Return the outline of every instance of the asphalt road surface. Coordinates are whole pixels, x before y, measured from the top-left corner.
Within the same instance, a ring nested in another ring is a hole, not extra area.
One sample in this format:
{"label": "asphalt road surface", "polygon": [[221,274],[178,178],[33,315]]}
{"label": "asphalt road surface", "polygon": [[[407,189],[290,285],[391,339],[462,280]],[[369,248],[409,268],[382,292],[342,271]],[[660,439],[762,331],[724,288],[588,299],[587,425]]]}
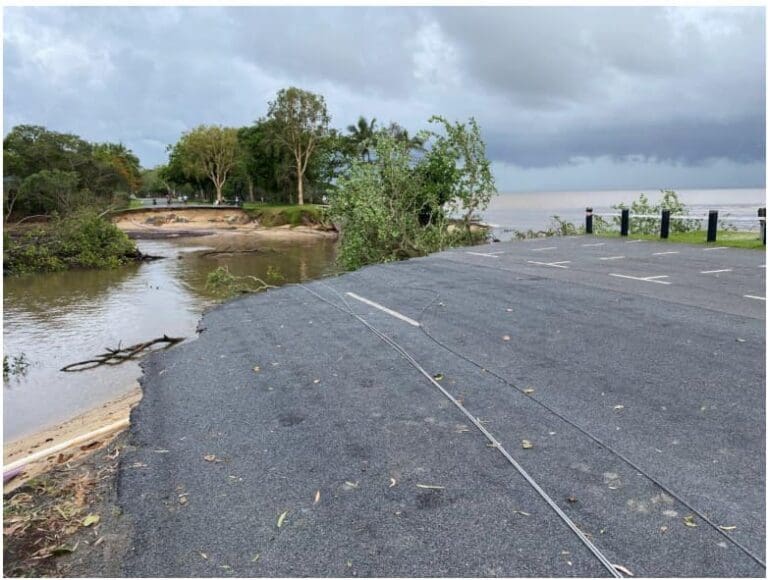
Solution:
{"label": "asphalt road surface", "polygon": [[123,573],[144,576],[609,576],[605,561],[637,576],[765,576],[765,252],[573,236],[453,250],[405,262],[367,267],[353,273],[234,300],[204,315],[200,338],[153,357],[145,364],[144,399],[133,415],[132,448],[123,454],[118,501],[134,527]]}

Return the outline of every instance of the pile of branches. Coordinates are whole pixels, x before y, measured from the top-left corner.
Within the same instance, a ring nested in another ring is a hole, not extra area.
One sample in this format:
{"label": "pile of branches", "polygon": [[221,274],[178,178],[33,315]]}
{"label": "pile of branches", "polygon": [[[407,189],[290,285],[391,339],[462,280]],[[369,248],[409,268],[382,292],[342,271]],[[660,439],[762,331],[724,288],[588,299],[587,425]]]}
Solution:
{"label": "pile of branches", "polygon": [[106,348],[107,352],[90,359],[73,363],[59,369],[64,372],[77,372],[92,369],[104,365],[114,366],[136,358],[153,346],[157,344],[166,344],[164,348],[168,348],[184,340],[183,338],[175,337],[170,337],[163,335],[162,337],[123,348],[121,348],[119,344],[117,349],[112,349]]}

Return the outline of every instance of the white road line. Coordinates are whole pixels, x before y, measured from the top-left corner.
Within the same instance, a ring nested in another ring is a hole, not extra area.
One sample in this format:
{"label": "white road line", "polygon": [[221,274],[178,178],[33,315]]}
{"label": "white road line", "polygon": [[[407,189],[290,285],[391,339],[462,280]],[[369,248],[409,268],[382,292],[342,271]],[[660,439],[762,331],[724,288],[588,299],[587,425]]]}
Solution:
{"label": "white road line", "polygon": [[767,297],[763,296],[745,295],[744,295],[744,297],[753,299],[765,301]]}
{"label": "white road line", "polygon": [[639,239],[637,240],[629,240],[624,243],[630,244],[633,243],[640,243],[645,241],[646,240]]}
{"label": "white road line", "polygon": [[624,256],[611,256],[609,257],[600,257],[599,260],[610,260],[623,259],[626,257]]}
{"label": "white road line", "polygon": [[730,272],[734,270],[730,269],[717,269],[719,270],[715,270],[701,271],[700,274],[709,274],[725,272]]}
{"label": "white road line", "polygon": [[530,251],[543,251],[557,249],[557,247],[544,247],[540,248],[534,248]]}
{"label": "white road line", "polygon": [[494,251],[492,252],[488,252],[489,255],[498,255],[506,253],[503,251]]}
{"label": "white road line", "polygon": [[764,264],[757,266],[760,268],[766,268],[766,265]]}
{"label": "white road line", "polygon": [[569,267],[562,265],[563,264],[571,263],[571,261],[564,261],[554,262],[548,263],[528,260],[527,262],[533,264],[552,267],[563,268],[567,269]]}
{"label": "white road line", "polygon": [[494,258],[498,258],[498,255],[488,253],[468,252],[470,251],[464,253],[466,253],[466,254],[478,256]]}
{"label": "white road line", "polygon": [[386,307],[373,301],[369,300],[351,292],[346,292],[346,295],[351,297],[368,305],[378,309],[415,327],[421,327],[420,323],[412,319]]}
{"label": "white road line", "polygon": [[714,247],[704,248],[703,251],[704,251],[723,250],[728,248],[725,246],[722,246],[718,247]]}
{"label": "white road line", "polygon": [[662,255],[675,254],[681,253],[678,251],[668,251],[664,252],[658,252],[651,254],[656,256],[658,255]]}
{"label": "white road line", "polygon": [[593,247],[602,246],[606,244],[604,243],[592,243],[590,244],[582,244],[582,247]]}
{"label": "white road line", "polygon": [[669,276],[663,275],[659,276],[641,277],[612,273],[608,274],[611,276],[642,281],[668,285],[672,283],[666,281],[660,280],[657,278],[666,278]]}

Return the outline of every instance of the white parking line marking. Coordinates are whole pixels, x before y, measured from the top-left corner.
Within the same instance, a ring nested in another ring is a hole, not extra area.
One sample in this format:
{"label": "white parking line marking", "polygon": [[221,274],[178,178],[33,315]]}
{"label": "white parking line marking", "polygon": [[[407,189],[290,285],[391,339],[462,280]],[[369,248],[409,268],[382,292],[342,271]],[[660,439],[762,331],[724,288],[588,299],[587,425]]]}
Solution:
{"label": "white parking line marking", "polygon": [[386,307],[373,301],[369,300],[351,292],[346,292],[346,295],[351,297],[368,305],[378,309],[415,327],[421,327],[420,323],[412,319]]}
{"label": "white parking line marking", "polygon": [[489,255],[500,255],[506,253],[503,251],[496,251],[492,252],[488,252]]}
{"label": "white parking line marking", "polygon": [[557,249],[557,247],[544,247],[540,248],[534,248],[530,251],[543,251]]}
{"label": "white parking line marking", "polygon": [[766,268],[766,265],[764,264],[762,265],[757,266],[760,268]]}
{"label": "white parking line marking", "polygon": [[668,251],[664,252],[658,252],[651,254],[654,255],[661,255],[676,254],[681,253],[678,251]]}
{"label": "white parking line marking", "polygon": [[605,243],[593,243],[589,244],[582,244],[582,247],[596,247],[605,245]]}
{"label": "white parking line marking", "polygon": [[494,258],[498,258],[498,255],[487,253],[471,252],[467,251],[469,252],[465,252],[466,254],[478,256]]}
{"label": "white parking line marking", "polygon": [[723,250],[728,248],[725,246],[722,246],[718,247],[714,247],[704,248],[703,251],[704,251]]}
{"label": "white parking line marking", "polygon": [[640,243],[645,241],[646,240],[639,239],[637,240],[631,240],[624,242],[628,244],[633,243]]}
{"label": "white parking line marking", "polygon": [[641,277],[612,273],[608,274],[611,276],[642,281],[668,285],[672,283],[667,281],[659,280],[659,278],[666,278],[669,276],[663,275],[657,276]]}
{"label": "white parking line marking", "polygon": [[730,272],[734,270],[730,269],[718,269],[720,270],[715,270],[701,271],[700,274],[708,274],[726,272]]}
{"label": "white parking line marking", "polygon": [[567,269],[568,267],[561,264],[563,264],[571,263],[570,261],[566,261],[554,262],[548,263],[528,260],[527,262],[533,264],[552,267],[563,268]]}
{"label": "white parking line marking", "polygon": [[744,295],[744,297],[753,299],[765,301],[767,297],[763,296],[745,295]]}
{"label": "white parking line marking", "polygon": [[610,260],[623,259],[626,257],[624,256],[612,256],[608,257],[601,257],[598,259],[603,260]]}

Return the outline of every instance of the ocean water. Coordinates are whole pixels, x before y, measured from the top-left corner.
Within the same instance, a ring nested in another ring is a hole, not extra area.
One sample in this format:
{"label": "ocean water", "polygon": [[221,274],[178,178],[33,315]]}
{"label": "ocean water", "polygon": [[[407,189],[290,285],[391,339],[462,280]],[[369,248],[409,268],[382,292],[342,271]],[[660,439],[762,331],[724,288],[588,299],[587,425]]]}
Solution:
{"label": "ocean water", "polygon": [[[482,214],[483,221],[493,226],[496,233],[509,235],[509,230],[545,230],[555,215],[580,226],[584,223],[585,209],[591,206],[596,213],[616,213],[610,207],[623,202],[628,205],[644,192],[653,203],[661,198],[661,192],[652,190],[624,190],[614,191],[533,192],[502,193],[494,197],[486,211]],[[757,218],[757,208],[766,206],[766,189],[717,189],[677,190],[679,199],[693,215],[706,216],[711,208],[718,210],[720,220],[726,222],[729,218],[755,218],[751,221],[734,221],[729,223],[741,230],[756,230],[760,227]]]}

